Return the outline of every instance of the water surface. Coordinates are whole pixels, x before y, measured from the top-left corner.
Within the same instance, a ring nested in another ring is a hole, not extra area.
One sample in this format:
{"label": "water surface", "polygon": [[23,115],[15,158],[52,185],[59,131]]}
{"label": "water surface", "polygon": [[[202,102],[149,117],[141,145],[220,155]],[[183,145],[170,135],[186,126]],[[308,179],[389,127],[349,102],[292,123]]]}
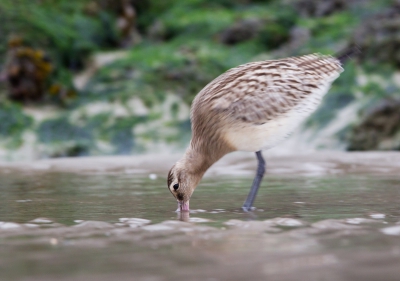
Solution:
{"label": "water surface", "polygon": [[243,213],[240,208],[251,185],[252,177],[209,177],[204,179],[193,195],[191,202],[192,212],[183,216],[175,212],[176,203],[166,187],[165,175],[153,175],[121,172],[107,173],[75,173],[15,171],[0,174],[0,278],[7,280],[165,280],[398,280],[400,259],[400,176],[337,175],[325,176],[289,176],[267,175],[264,179],[252,213]]}

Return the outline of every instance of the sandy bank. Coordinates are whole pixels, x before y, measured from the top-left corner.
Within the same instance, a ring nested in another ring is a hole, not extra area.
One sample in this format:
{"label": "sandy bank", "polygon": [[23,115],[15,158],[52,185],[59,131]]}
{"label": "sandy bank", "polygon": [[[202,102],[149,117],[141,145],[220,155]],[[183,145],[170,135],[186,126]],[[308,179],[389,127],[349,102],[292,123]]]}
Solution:
{"label": "sandy bank", "polygon": [[[348,174],[365,174],[400,175],[400,152],[336,152],[322,152],[292,155],[285,155],[281,156],[265,154],[268,174],[309,175]],[[23,171],[40,171],[44,172],[51,171],[59,172],[96,173],[129,173],[148,174],[155,173],[161,176],[165,174],[176,160],[181,156],[177,154],[162,155],[149,154],[145,155],[129,156],[90,157],[49,159],[30,162],[16,162],[12,163],[0,162],[0,172]],[[256,159],[252,153],[245,153],[237,152],[226,156],[210,168],[206,176],[230,175],[247,176],[253,175],[256,164]]]}

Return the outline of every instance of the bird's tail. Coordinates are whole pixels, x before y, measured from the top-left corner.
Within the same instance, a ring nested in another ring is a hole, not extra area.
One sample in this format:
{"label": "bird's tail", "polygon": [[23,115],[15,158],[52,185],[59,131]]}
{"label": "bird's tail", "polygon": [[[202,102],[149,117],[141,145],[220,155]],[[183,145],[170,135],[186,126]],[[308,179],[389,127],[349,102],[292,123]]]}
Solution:
{"label": "bird's tail", "polygon": [[339,60],[342,65],[349,60],[358,55],[361,54],[361,49],[356,45],[352,45],[348,47],[336,54],[335,57]]}

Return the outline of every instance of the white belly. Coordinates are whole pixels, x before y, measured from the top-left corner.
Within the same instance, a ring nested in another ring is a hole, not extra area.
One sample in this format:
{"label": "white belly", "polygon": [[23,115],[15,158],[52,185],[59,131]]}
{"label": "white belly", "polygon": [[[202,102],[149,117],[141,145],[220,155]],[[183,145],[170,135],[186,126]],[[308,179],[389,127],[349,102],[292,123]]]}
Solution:
{"label": "white belly", "polygon": [[256,125],[248,123],[242,123],[234,125],[225,131],[225,139],[237,150],[254,152],[271,148],[281,143],[285,139],[319,106],[322,96],[312,96],[286,113],[261,125]]}

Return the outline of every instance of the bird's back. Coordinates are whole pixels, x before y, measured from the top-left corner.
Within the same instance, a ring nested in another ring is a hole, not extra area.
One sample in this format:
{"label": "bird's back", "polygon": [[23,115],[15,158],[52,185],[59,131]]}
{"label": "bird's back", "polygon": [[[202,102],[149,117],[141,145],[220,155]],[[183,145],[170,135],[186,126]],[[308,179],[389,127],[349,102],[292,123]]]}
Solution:
{"label": "bird's back", "polygon": [[296,126],[315,110],[333,82],[343,70],[338,59],[332,57],[313,54],[304,56],[275,60],[248,63],[229,70],[208,84],[196,97],[193,102],[191,114],[193,135],[192,143],[202,146],[207,145],[212,147],[212,142],[222,142],[233,150],[256,151],[274,146],[294,130]]}

